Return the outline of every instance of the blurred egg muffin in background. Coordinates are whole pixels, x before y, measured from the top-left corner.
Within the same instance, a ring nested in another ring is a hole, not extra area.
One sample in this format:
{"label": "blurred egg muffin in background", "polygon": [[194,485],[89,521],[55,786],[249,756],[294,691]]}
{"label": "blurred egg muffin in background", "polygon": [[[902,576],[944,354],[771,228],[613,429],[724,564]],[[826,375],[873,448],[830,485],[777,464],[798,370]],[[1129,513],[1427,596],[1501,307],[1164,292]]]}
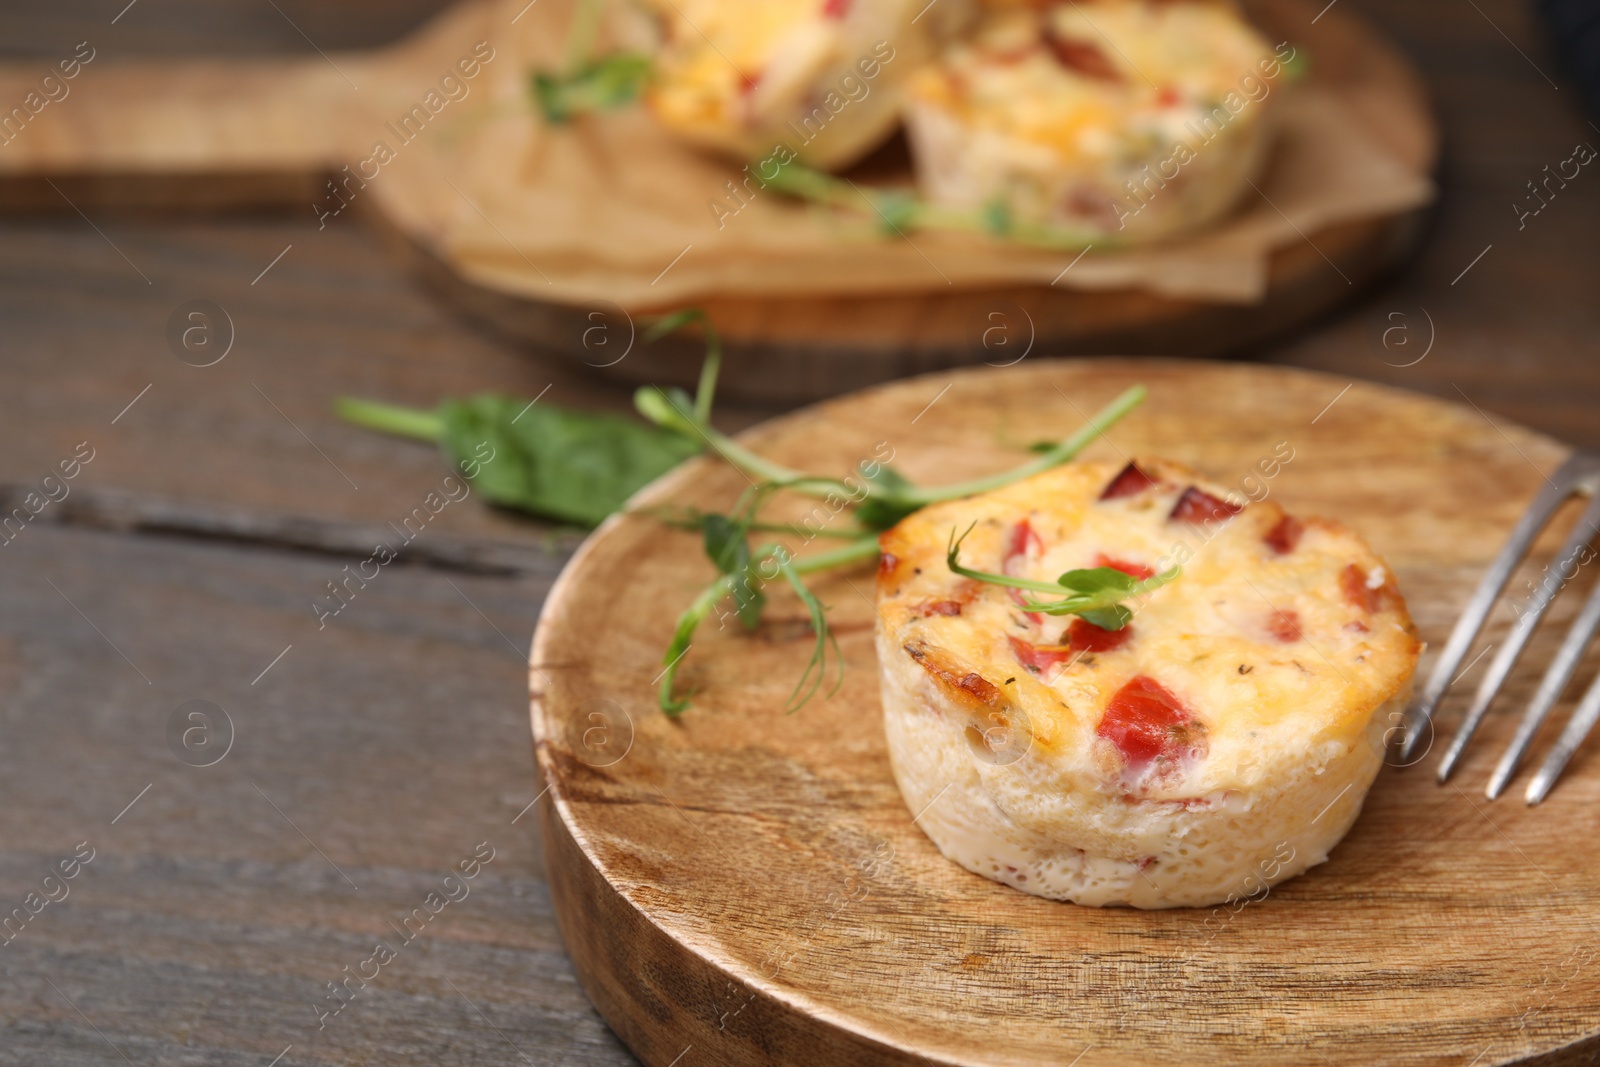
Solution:
{"label": "blurred egg muffin in background", "polygon": [[1221,0],[986,0],[978,27],[914,75],[907,89],[906,118],[921,194],[932,203],[950,208],[999,212],[1014,221],[1134,240],[1160,239],[1198,228],[1226,214],[1262,168],[1270,146],[1276,97],[1295,53],[1287,43],[1274,49],[1248,24],[1235,6]]}
{"label": "blurred egg muffin in background", "polygon": [[913,72],[932,58],[942,44],[969,22],[971,0],[802,0],[644,0],[659,21],[663,38],[646,104],[663,126],[693,143],[746,162],[771,156],[780,145],[808,165],[833,170],[855,162],[889,137],[899,125],[903,85]]}

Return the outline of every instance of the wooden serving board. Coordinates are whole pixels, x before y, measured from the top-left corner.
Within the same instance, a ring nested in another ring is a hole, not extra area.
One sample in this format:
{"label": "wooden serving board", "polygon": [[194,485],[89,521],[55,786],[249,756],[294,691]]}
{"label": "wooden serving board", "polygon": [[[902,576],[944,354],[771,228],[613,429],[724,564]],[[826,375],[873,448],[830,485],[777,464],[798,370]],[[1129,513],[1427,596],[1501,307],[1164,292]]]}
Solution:
{"label": "wooden serving board", "polygon": [[[880,722],[870,566],[818,580],[849,665],[838,694],[787,716],[782,709],[811,643],[798,602],[777,592],[756,635],[709,625],[696,638],[681,678],[699,693],[677,722],[656,711],[652,693],[676,614],[713,575],[693,536],[637,515],[611,519],[578,552],[548,598],[533,645],[533,723],[538,769],[553,802],[540,807],[550,885],[564,937],[586,991],[621,1037],[650,1067],[752,1064],[1295,1065],[1590,1063],[1600,1051],[1600,854],[1589,839],[1600,796],[1600,765],[1590,744],[1543,807],[1482,798],[1487,774],[1509,733],[1506,716],[1531,693],[1535,664],[1526,664],[1451,786],[1434,781],[1439,744],[1421,767],[1383,769],[1355,828],[1327,862],[1239,910],[1103,911],[1033,898],[971,874],[943,858],[913,823],[890,774]],[[804,470],[841,475],[887,440],[897,467],[918,482],[941,483],[1007,468],[1023,455],[1008,443],[1062,436],[1129,383],[1147,382],[1151,397],[1089,455],[1167,455],[1236,485],[1283,441],[1294,450],[1269,492],[1294,512],[1339,516],[1363,533],[1392,566],[1424,636],[1435,648],[1525,503],[1567,451],[1553,440],[1441,401],[1303,371],[1227,364],[1119,360],[1051,363],[917,378],[826,403],[749,431],[745,443]],[[644,502],[727,508],[748,483],[717,459],[696,459],[646,491]],[[1544,660],[1576,608],[1569,593],[1529,659]]]}
{"label": "wooden serving board", "polygon": [[[395,141],[385,126],[410,109],[479,41],[500,42],[509,58],[527,6],[508,0],[461,3],[406,40],[373,52],[259,60],[128,60],[103,40],[59,101],[48,103],[0,151],[0,206],[99,213],[113,206],[231,208],[275,200],[313,217],[313,204],[336,204],[326,185],[329,175],[369,158],[375,138]],[[1177,299],[1135,289],[1095,292],[1043,286],[925,290],[828,296],[715,298],[703,302],[730,345],[722,383],[730,394],[781,402],[824,396],[928,369],[998,360],[981,345],[996,311],[1008,317],[1009,359],[1025,346],[1039,356],[1096,353],[1212,355],[1239,350],[1325,312],[1404,259],[1421,235],[1421,212],[1327,226],[1273,255],[1266,299],[1249,307]],[[691,381],[699,366],[700,345],[691,338],[637,346],[619,362],[588,344],[606,301],[565,303],[534,297],[537,267],[504,248],[494,270],[467,259],[439,231],[440,204],[474,217],[462,199],[475,167],[516,167],[516,152],[475,152],[453,134],[406,150],[355,196],[351,207],[393,238],[394,248],[457,305],[500,331],[619,379],[655,383]],[[1341,5],[1322,12],[1313,0],[1254,0],[1246,6],[1274,40],[1289,39],[1311,52],[1314,82],[1334,90],[1361,123],[1415,174],[1432,172],[1439,138],[1420,79],[1393,46]],[[22,103],[54,66],[44,59],[0,65],[0,102]],[[498,79],[496,108],[524,107],[526,76],[512,57],[486,68],[473,92]],[[637,302],[621,310],[637,317],[666,309]]]}

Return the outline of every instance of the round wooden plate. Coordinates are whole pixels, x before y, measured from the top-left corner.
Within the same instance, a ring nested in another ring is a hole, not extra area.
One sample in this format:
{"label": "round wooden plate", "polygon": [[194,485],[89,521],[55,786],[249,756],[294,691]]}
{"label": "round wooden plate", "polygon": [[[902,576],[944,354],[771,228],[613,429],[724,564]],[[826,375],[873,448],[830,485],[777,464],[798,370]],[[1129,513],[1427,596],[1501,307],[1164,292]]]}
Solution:
{"label": "round wooden plate", "polygon": [[[453,304],[505,334],[623,381],[688,384],[698,372],[703,346],[691,336],[632,346],[626,359],[614,358],[634,320],[669,308],[611,303],[602,287],[590,302],[544,298],[545,277],[521,254],[471,259],[441,233],[441,218],[476,204],[463,192],[476,168],[514,166],[505,155],[470,155],[450,127],[383,170],[383,179],[352,186],[351,170],[434,83],[480,41],[497,42],[510,57],[519,34],[546,15],[560,23],[554,0],[534,8],[517,0],[474,0],[456,5],[407,39],[375,51],[303,58],[126,60],[109,53],[86,66],[71,84],[71,104],[47,105],[0,153],[0,209],[171,207],[233,208],[283,199],[323,227],[350,223],[324,215],[345,198],[329,194],[331,174],[362,215]],[[1233,305],[1169,297],[1138,289],[1087,291],[1058,286],[911,289],[871,294],[722,297],[702,302],[729,345],[721,384],[728,395],[790,404],[940,367],[1007,361],[1024,349],[1036,356],[1102,353],[1202,356],[1240,351],[1326,312],[1405,259],[1422,233],[1423,211],[1313,227],[1307,240],[1281,248],[1271,258],[1266,294],[1256,305]],[[1341,5],[1320,11],[1322,0],[1246,0],[1250,16],[1273,41],[1289,40],[1311,54],[1311,80],[1336,97],[1367,131],[1413,174],[1430,175],[1437,157],[1438,131],[1419,75],[1383,36]],[[44,68],[31,62],[0,64],[0,99],[19,101],[33,93]],[[478,84],[509,78],[505,109],[514,113],[525,90],[525,72],[503,57]],[[984,344],[999,323],[1008,342],[1002,358]]]}
{"label": "round wooden plate", "polygon": [[[1600,798],[1600,767],[1586,748],[1544,806],[1484,800],[1481,788],[1537,673],[1527,664],[1451,786],[1435,783],[1436,750],[1418,767],[1383,770],[1354,829],[1326,863],[1242,907],[1154,912],[1087,908],[1033,898],[971,874],[944,859],[918,829],[891,779],[880,725],[870,566],[818,580],[848,663],[841,690],[788,716],[782,709],[811,643],[798,602],[776,590],[758,634],[707,624],[690,650],[681,679],[697,690],[692,708],[674,722],[655,709],[653,691],[675,616],[713,575],[693,536],[636,514],[612,519],[586,542],[550,594],[533,644],[533,734],[548,801],[540,806],[549,881],[564,937],[586,991],[620,1036],[651,1067],[750,1064],[1362,1064],[1590,1063],[1600,1050],[1600,974],[1593,940],[1600,911],[1600,854],[1587,843]],[[1392,566],[1425,638],[1435,647],[1542,476],[1565,456],[1557,442],[1441,401],[1300,371],[1242,365],[1122,360],[1047,363],[913,379],[823,404],[750,431],[745,443],[800,468],[839,475],[884,447],[910,478],[935,484],[1006,468],[1019,460],[1018,443],[1062,435],[1129,383],[1147,382],[1151,398],[1090,453],[1169,456],[1237,485],[1284,441],[1295,454],[1268,487],[1290,510],[1341,517],[1363,533]],[[717,459],[696,459],[647,490],[644,501],[727,508],[748,482]]]}

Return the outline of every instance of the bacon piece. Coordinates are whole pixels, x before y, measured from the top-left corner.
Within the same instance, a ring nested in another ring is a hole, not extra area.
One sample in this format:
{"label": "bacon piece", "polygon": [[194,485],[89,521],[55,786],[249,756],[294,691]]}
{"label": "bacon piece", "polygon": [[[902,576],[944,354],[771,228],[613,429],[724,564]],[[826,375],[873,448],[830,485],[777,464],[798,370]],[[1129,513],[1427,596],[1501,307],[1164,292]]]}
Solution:
{"label": "bacon piece", "polygon": [[1267,631],[1276,640],[1283,643],[1292,643],[1300,640],[1302,636],[1301,624],[1297,613],[1292,610],[1275,610],[1267,619]]}
{"label": "bacon piece", "polygon": [[945,599],[925,603],[919,607],[918,612],[920,616],[925,618],[936,615],[945,616],[960,616],[964,607],[961,601],[952,599]]}
{"label": "bacon piece", "polygon": [[1004,703],[1004,697],[1000,690],[981,675],[975,672],[968,673],[953,681],[954,685],[975,699],[989,706],[998,706]]}
{"label": "bacon piece", "polygon": [[1156,573],[1153,568],[1140,564],[1109,557],[1102,553],[1095,557],[1094,566],[1111,568],[1122,572],[1138,580],[1144,580],[1153,577]]}
{"label": "bacon piece", "polygon": [[853,0],[824,0],[822,7],[822,14],[824,18],[833,19],[842,19],[847,15],[852,5]]}
{"label": "bacon piece", "polygon": [[[1022,566],[1031,550],[1043,551],[1043,542],[1025,518],[1013,527],[1009,538],[1006,552],[1002,560],[1002,573],[1012,577],[1019,577]],[[1008,596],[1019,606],[1024,606],[1028,601],[1021,590],[1008,587]],[[1031,622],[1037,625],[1043,623],[1043,616],[1036,612],[1024,612]]]}
{"label": "bacon piece", "polygon": [[1157,760],[1170,761],[1195,748],[1204,728],[1173,694],[1149,676],[1139,675],[1128,682],[1112,697],[1096,730],[1097,735],[1112,742],[1130,765],[1141,766]]}
{"label": "bacon piece", "polygon": [[1009,634],[1008,639],[1013,653],[1021,665],[1036,673],[1042,673],[1073,657],[1073,648],[1065,646],[1037,646]]}
{"label": "bacon piece", "polygon": [[[1026,595],[1020,590],[1013,588],[1008,588],[1007,593],[1014,603],[1020,607],[1025,607],[1028,602]],[[1024,610],[1023,614],[1035,625],[1041,625],[1045,618],[1041,613]]]}
{"label": "bacon piece", "polygon": [[1120,83],[1124,81],[1122,74],[1099,47],[1092,42],[1061,36],[1052,29],[1047,29],[1045,39],[1054,57],[1061,65],[1086,77],[1111,83]]}
{"label": "bacon piece", "polygon": [[1006,553],[1003,559],[1002,569],[1004,573],[1015,576],[1010,569],[1014,561],[1029,554],[1033,548],[1043,552],[1043,542],[1026,518],[1012,528]]}
{"label": "bacon piece", "polygon": [[1169,521],[1197,524],[1209,521],[1223,521],[1239,513],[1242,507],[1220,499],[1191,485],[1180,496],[1168,517]]}
{"label": "bacon piece", "polygon": [[1083,652],[1097,652],[1110,651],[1122,647],[1133,635],[1133,628],[1130,623],[1119,630],[1108,630],[1098,626],[1081,617],[1074,617],[1068,627],[1066,633],[1067,641],[1073,650]]}
{"label": "bacon piece", "polygon": [[879,579],[892,577],[898,566],[899,562],[898,558],[891,553],[883,552],[880,556],[878,570]]}
{"label": "bacon piece", "polygon": [[1302,522],[1290,515],[1285,514],[1264,536],[1263,541],[1278,554],[1283,555],[1293,551],[1305,530]]}
{"label": "bacon piece", "polygon": [[1353,563],[1344,568],[1340,580],[1341,590],[1349,604],[1370,614],[1379,610],[1382,604],[1382,587],[1376,588],[1369,587],[1367,570]]}
{"label": "bacon piece", "polygon": [[1155,486],[1157,482],[1134,463],[1130,461],[1105,488],[1098,499],[1102,501],[1137,495],[1147,489]]}
{"label": "bacon piece", "polygon": [[1156,99],[1157,104],[1162,107],[1172,107],[1179,103],[1181,98],[1177,90],[1172,85],[1166,85],[1159,90]]}

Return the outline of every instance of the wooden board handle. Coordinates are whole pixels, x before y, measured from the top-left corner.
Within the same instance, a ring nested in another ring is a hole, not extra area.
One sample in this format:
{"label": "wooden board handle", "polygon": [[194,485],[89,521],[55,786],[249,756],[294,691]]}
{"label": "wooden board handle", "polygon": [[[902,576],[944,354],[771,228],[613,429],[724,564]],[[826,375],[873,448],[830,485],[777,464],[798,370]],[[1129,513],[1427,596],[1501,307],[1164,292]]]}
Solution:
{"label": "wooden board handle", "polygon": [[78,48],[76,76],[68,80],[59,64],[45,59],[0,65],[0,178],[107,174],[192,176],[210,174],[316,172],[355,163],[356,153],[382,134],[384,122],[406,113],[477,42],[513,24],[516,12],[502,0],[455,4],[402,42],[372,52],[321,54],[292,59],[119,61],[99,54],[82,63],[87,46]]}
{"label": "wooden board handle", "polygon": [[339,161],[345,147],[340,136],[351,108],[360,107],[358,87],[368,64],[349,56],[300,60],[116,62],[97,56],[67,80],[51,62],[8,63],[0,67],[0,176],[15,177],[113,173],[178,174],[317,170]]}

